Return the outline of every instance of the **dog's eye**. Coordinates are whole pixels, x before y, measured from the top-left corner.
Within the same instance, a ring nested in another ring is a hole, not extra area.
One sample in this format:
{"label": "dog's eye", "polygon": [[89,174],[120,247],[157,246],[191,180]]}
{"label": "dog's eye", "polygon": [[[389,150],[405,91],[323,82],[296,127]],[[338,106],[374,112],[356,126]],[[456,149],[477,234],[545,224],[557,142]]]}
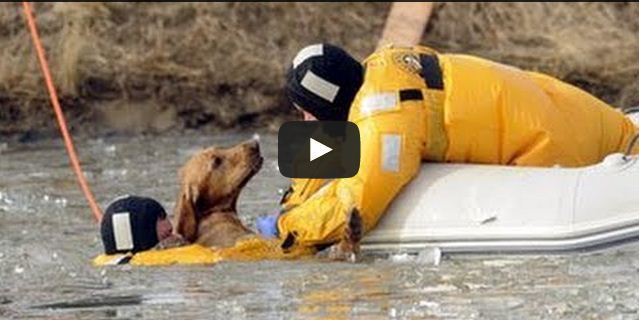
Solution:
{"label": "dog's eye", "polygon": [[214,169],[218,167],[222,164],[222,158],[216,157],[212,159],[212,168]]}

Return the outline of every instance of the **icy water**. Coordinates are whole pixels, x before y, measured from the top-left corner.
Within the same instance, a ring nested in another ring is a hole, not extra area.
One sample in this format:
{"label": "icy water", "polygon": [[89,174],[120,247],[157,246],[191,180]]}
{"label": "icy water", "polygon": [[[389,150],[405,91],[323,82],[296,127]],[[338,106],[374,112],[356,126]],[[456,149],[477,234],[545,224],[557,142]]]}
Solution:
{"label": "icy water", "polygon": [[[635,319],[639,318],[639,244],[631,243],[599,251],[556,255],[446,255],[438,267],[400,253],[392,253],[388,256],[366,256],[363,262],[355,264],[311,260],[291,262],[233,263],[196,267],[92,267],[89,261],[102,250],[97,227],[75,181],[63,148],[58,138],[26,144],[17,144],[0,141],[0,318],[93,319],[167,318],[172,319],[421,319],[425,318],[464,319],[482,318],[487,319]],[[117,195],[137,194],[155,197],[170,211],[177,193],[177,168],[197,149],[214,144],[231,144],[250,137],[249,133],[208,136],[192,135],[129,138],[119,137],[78,141],[77,145],[87,176],[102,207]],[[277,210],[278,190],[288,183],[276,170],[276,141],[274,136],[262,137],[262,149],[266,159],[265,167],[249,184],[240,198],[240,216],[251,225],[257,215]]]}

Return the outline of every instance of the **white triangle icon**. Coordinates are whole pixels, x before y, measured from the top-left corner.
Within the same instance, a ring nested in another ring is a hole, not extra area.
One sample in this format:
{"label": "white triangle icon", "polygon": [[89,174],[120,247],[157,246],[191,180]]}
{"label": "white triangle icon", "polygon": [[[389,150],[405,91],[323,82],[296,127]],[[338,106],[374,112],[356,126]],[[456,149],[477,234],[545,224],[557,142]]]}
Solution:
{"label": "white triangle icon", "polygon": [[310,161],[312,161],[328,153],[334,149],[328,147],[312,138],[310,138]]}

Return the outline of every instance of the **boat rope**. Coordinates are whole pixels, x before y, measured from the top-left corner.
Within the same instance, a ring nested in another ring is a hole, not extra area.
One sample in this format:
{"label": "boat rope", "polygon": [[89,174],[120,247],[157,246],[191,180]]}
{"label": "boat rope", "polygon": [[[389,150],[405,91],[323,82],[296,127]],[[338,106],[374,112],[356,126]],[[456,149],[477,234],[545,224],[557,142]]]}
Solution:
{"label": "boat rope", "polygon": [[80,165],[71,136],[68,131],[65,119],[51,75],[50,71],[37,29],[36,22],[32,10],[31,3],[24,1],[23,8],[27,23],[40,65],[49,95],[64,142],[71,165],[81,189],[85,197],[96,220],[99,222],[102,217],[102,213],[86,180]]}

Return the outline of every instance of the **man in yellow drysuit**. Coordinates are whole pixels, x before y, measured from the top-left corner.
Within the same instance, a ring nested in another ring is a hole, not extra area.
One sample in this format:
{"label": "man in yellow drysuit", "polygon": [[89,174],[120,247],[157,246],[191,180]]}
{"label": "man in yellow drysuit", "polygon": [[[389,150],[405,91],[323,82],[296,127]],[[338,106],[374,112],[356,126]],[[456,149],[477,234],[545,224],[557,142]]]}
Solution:
{"label": "man in yellow drysuit", "polygon": [[422,161],[530,166],[550,166],[575,167],[598,163],[608,154],[625,150],[637,130],[631,121],[619,111],[578,88],[541,73],[530,72],[468,55],[441,54],[425,47],[398,48],[385,47],[372,54],[361,64],[340,48],[327,44],[315,44],[302,49],[295,58],[287,77],[287,92],[294,105],[303,111],[307,120],[349,120],[359,127],[361,138],[360,172],[352,178],[329,181],[314,179],[294,179],[290,191],[283,199],[283,213],[273,220],[278,236],[304,246],[322,246],[339,241],[348,214],[354,207],[360,211],[366,232],[374,227],[392,200],[418,172]]}

